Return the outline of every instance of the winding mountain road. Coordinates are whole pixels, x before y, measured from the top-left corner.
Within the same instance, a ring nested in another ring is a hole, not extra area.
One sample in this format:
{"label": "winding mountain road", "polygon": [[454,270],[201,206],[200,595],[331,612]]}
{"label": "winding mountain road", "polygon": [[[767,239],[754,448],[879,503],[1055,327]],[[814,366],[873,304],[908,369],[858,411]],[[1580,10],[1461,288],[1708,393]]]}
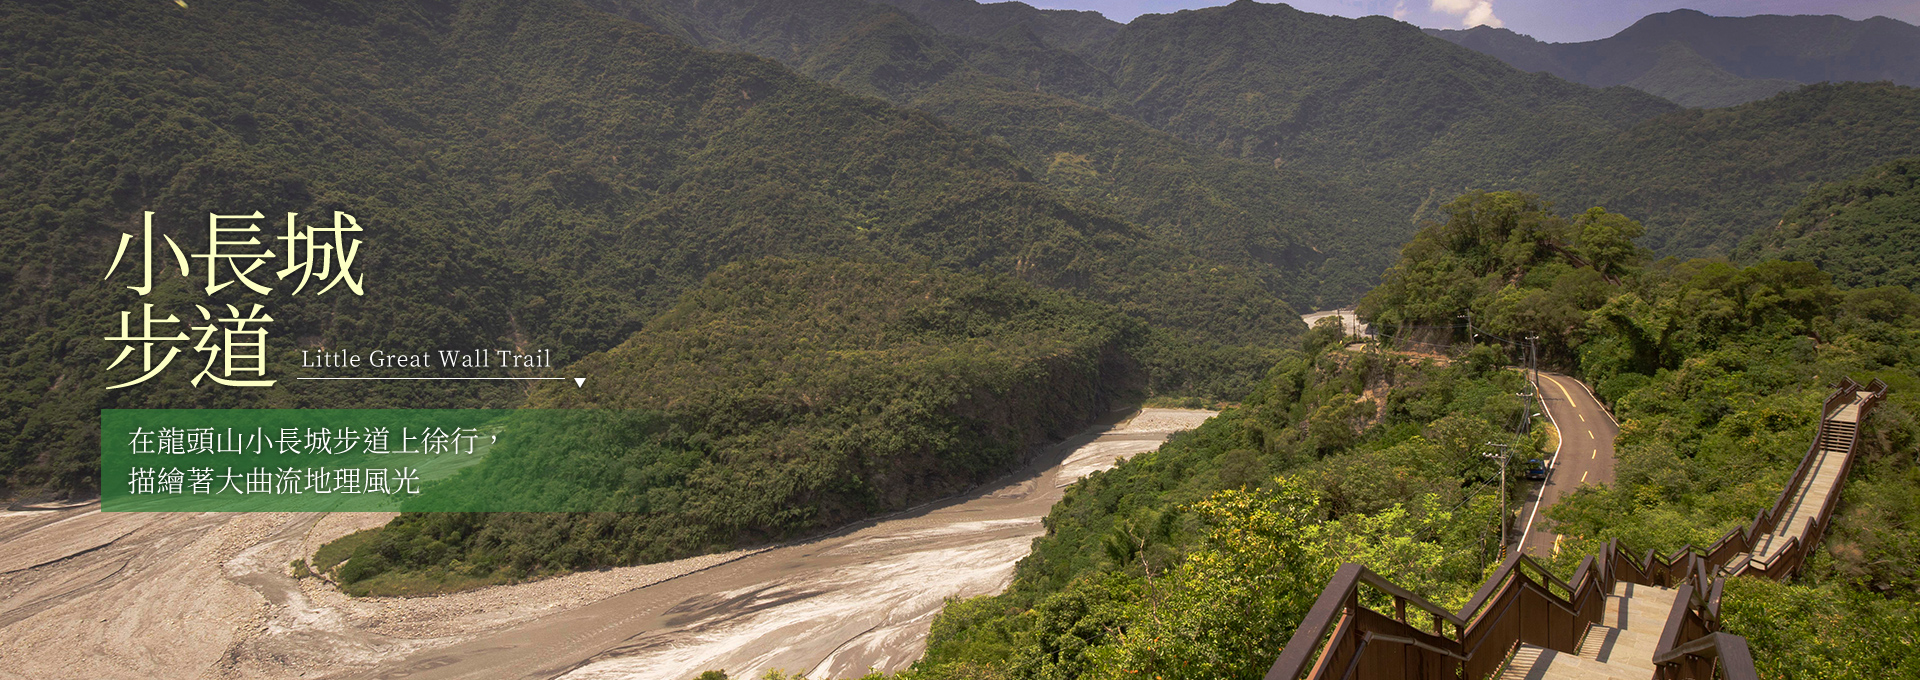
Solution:
{"label": "winding mountain road", "polygon": [[1614,441],[1619,431],[1618,425],[1589,389],[1579,381],[1567,376],[1543,372],[1539,374],[1541,399],[1547,414],[1558,431],[1560,443],[1551,462],[1547,481],[1535,485],[1521,509],[1522,520],[1518,550],[1540,558],[1550,557],[1556,548],[1557,534],[1539,528],[1546,523],[1544,513],[1567,494],[1584,485],[1608,484],[1614,481]]}

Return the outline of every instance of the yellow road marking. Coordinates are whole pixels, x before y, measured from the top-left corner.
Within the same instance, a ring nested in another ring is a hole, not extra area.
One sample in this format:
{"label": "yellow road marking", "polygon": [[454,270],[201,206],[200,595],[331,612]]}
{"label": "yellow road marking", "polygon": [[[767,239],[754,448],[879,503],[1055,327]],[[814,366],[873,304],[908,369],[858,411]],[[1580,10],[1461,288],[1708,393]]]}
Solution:
{"label": "yellow road marking", "polygon": [[1580,419],[1582,422],[1586,422],[1583,414],[1576,414]]}
{"label": "yellow road marking", "polygon": [[1588,471],[1583,471],[1582,477],[1580,481],[1582,483],[1584,483],[1588,475]]}
{"label": "yellow road marking", "polygon": [[1590,457],[1590,459],[1597,459],[1597,453],[1598,453],[1597,449],[1595,449]]}
{"label": "yellow road marking", "polygon": [[1552,383],[1563,392],[1563,396],[1565,396],[1570,405],[1575,403],[1569,391],[1560,383],[1554,378],[1548,376],[1547,380]]}
{"label": "yellow road marking", "polygon": [[1587,432],[1591,440],[1592,439],[1598,439],[1593,434],[1590,428]]}

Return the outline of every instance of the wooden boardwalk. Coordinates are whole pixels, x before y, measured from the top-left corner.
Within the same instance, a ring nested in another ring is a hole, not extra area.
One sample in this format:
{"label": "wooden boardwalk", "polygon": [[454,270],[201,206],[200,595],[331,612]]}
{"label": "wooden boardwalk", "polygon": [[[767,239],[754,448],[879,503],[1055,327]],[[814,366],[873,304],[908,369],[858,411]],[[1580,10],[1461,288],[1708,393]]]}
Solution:
{"label": "wooden boardwalk", "polygon": [[1775,532],[1762,536],[1750,558],[1756,566],[1769,563],[1784,549],[1792,538],[1799,537],[1804,544],[1812,538],[1809,533],[1831,494],[1837,491],[1857,434],[1861,415],[1860,407],[1872,393],[1857,392],[1854,400],[1826,418],[1820,430],[1818,452],[1807,480],[1798,490],[1786,515],[1777,520]]}
{"label": "wooden boardwalk", "polygon": [[1652,659],[1678,593],[1674,590],[1622,582],[1606,598],[1605,615],[1599,623],[1589,624],[1576,651],[1569,653],[1529,644],[1519,645],[1509,663],[1499,676],[1499,680],[1640,680],[1654,676],[1656,669]]}

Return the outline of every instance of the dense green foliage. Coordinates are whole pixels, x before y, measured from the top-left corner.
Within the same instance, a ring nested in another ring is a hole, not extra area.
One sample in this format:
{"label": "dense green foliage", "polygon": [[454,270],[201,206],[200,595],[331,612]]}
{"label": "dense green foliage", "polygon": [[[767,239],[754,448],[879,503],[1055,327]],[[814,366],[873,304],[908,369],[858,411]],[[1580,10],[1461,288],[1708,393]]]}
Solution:
{"label": "dense green foliage", "polygon": [[1771,78],[1757,79],[1739,77],[1718,66],[1709,59],[1685,45],[1675,42],[1658,48],[1652,53],[1658,58],[1646,71],[1622,84],[1665,98],[1685,106],[1707,108],[1730,106],[1766,98],[1778,93],[1798,88],[1801,84],[1788,80]]}
{"label": "dense green foliage", "polygon": [[350,592],[386,592],[449,579],[454,583],[673,558],[812,532],[960,491],[1003,472],[1033,447],[1070,435],[1118,404],[1139,399],[1143,376],[1127,352],[1143,340],[1140,323],[1109,309],[1003,277],[825,261],[761,260],[724,267],[621,345],[574,366],[594,378],[582,389],[569,384],[533,394],[532,406],[583,409],[575,418],[539,420],[534,431],[515,431],[522,447],[495,451],[479,464],[429,492],[454,501],[480,491],[535,500],[555,493],[592,514],[422,513],[403,515],[356,548],[339,576]]}
{"label": "dense green foliage", "polygon": [[1766,678],[1887,678],[1920,676],[1920,609],[1907,602],[1894,600],[1839,585],[1816,586],[1779,583],[1763,579],[1736,579],[1726,585],[1722,613],[1726,627],[1746,637],[1750,648],[1756,650],[1756,670]]}
{"label": "dense green foliage", "polygon": [[[1364,309],[1385,326],[1453,326],[1456,313],[1495,335],[1541,334],[1551,359],[1582,372],[1623,418],[1618,484],[1578,494],[1551,515],[1580,549],[1612,535],[1662,550],[1707,541],[1771,501],[1807,438],[1822,383],[1839,375],[1882,376],[1912,395],[1920,302],[1904,288],[1837,289],[1806,263],[1647,262],[1643,252],[1719,253],[1769,225],[1799,196],[1808,201],[1750,254],[1798,257],[1831,249],[1843,285],[1906,284],[1907,261],[1864,248],[1910,223],[1911,165],[1890,165],[1844,184],[1808,189],[1920,151],[1920,90],[1888,84],[1819,85],[1725,110],[1687,112],[1628,88],[1599,90],[1522,72],[1383,18],[1344,20],[1252,3],[1143,19],[1121,30],[1076,17],[937,2],[655,0],[510,3],[43,3],[0,8],[0,376],[0,471],[9,490],[90,488],[100,407],[592,405],[596,426],[554,430],[551,449],[506,450],[484,476],[521,464],[556,476],[593,472],[592,497],[625,513],[407,516],[316,558],[356,592],[422,592],[779,539],[965,488],[1129,394],[1145,391],[1247,399],[1200,430],[1072,487],[1007,594],[956,603],[940,618],[919,676],[1257,676],[1335,563],[1359,560],[1441,603],[1459,604],[1493,556],[1492,470],[1475,449],[1525,412],[1495,349],[1441,367],[1337,347],[1338,333],[1300,333],[1289,307],[1350,302],[1422,215],[1431,217]],[[272,307],[276,388],[189,388],[179,369],[138,390],[107,392],[113,314],[152,301],[178,313],[207,296],[166,270],[147,299],[99,279],[116,243],[149,209],[188,252],[203,250],[200,214],[341,210],[365,223],[368,297],[260,297],[234,288],[211,299]],[[1810,623],[1850,613],[1907,627],[1915,596],[1917,403],[1898,396],[1871,423],[1872,444],[1806,587],[1850,594],[1822,608],[1796,589],[1783,610]],[[547,348],[594,376],[593,390],[527,394],[504,387],[295,383],[297,350],[318,347],[405,352],[451,347]],[[1863,637],[1800,638],[1734,617],[1820,658],[1900,670],[1904,652]],[[1591,210],[1561,215],[1534,194],[1457,192],[1517,187]]]}
{"label": "dense green foliage", "polygon": [[753,0],[721,3],[671,0],[656,5],[660,25],[691,26],[709,46],[746,51],[777,59],[823,82],[929,111],[956,126],[1008,145],[1042,184],[1113,207],[1123,217],[1216,260],[1231,263],[1259,277],[1264,286],[1302,309],[1343,305],[1371,285],[1374,271],[1384,264],[1411,222],[1398,216],[1404,210],[1303,169],[1219,154],[1159,131],[1130,117],[1106,73],[1049,40],[1055,15],[967,1],[901,2],[899,11],[863,0],[821,0],[805,3]]}
{"label": "dense green foliage", "polygon": [[1122,26],[1097,12],[1035,8],[1023,2],[1000,2],[984,4],[969,0],[880,0],[887,4],[899,7],[943,32],[978,39],[990,39],[1007,32],[1029,32],[1049,45],[1070,51],[1079,52],[1095,47],[1115,34]]}
{"label": "dense green foliage", "polygon": [[[1727,110],[1680,112],[1657,98],[1626,88],[1596,89],[1516,69],[1384,17],[1349,20],[1253,2],[1141,18],[1108,37],[1075,46],[1051,37],[1045,15],[964,0],[928,0],[890,3],[914,16],[892,16],[866,0],[814,0],[810,2],[662,0],[654,6],[673,25],[696,26],[707,45],[775,57],[820,80],[931,111],[963,128],[1002,139],[1048,185],[1112,204],[1128,219],[1249,269],[1289,300],[1322,308],[1352,301],[1393,258],[1392,248],[1447,197],[1471,189],[1531,190],[1560,205],[1602,206],[1636,216],[1651,232],[1642,244],[1663,255],[1724,255],[1747,235],[1771,226],[1792,200],[1818,182],[1839,180],[1872,165],[1920,152],[1920,90],[1886,84],[1821,86]],[[1662,55],[1677,66],[1638,85],[1682,87],[1715,79],[1697,54]],[[1736,42],[1695,45],[1721,59],[1740,50]],[[1177,145],[1140,134],[1147,125],[1175,136]]]}
{"label": "dense green foliage", "polygon": [[1729,106],[1756,100],[1808,83],[1889,81],[1908,86],[1920,86],[1920,28],[1882,16],[1860,21],[1834,15],[1715,17],[1688,8],[1648,15],[1611,37],[1579,43],[1547,43],[1500,28],[1481,26],[1465,30],[1427,29],[1428,33],[1495,57],[1521,70],[1548,72],[1567,80],[1597,87],[1628,85],[1691,107]]}
{"label": "dense green foliage", "polygon": [[[1838,377],[1881,378],[1893,386],[1890,399],[1867,421],[1859,455],[1826,541],[1796,585],[1743,585],[1729,592],[1776,600],[1737,603],[1727,620],[1730,632],[1756,635],[1755,655],[1787,677],[1883,677],[1919,663],[1914,612],[1920,609],[1920,579],[1910,555],[1920,540],[1920,506],[1914,502],[1920,469],[1912,444],[1920,439],[1920,381],[1913,377],[1920,364],[1920,296],[1901,286],[1841,290],[1810,263],[1769,260],[1744,268],[1719,260],[1673,260],[1637,267],[1633,221],[1595,209],[1571,223],[1557,218],[1521,194],[1469,195],[1449,206],[1450,220],[1425,227],[1363,309],[1376,320],[1434,319],[1456,309],[1473,309],[1476,327],[1540,331],[1564,350],[1555,356],[1588,381],[1621,421],[1612,485],[1582,487],[1545,513],[1556,532],[1565,536],[1556,562],[1565,571],[1609,538],[1666,555],[1687,545],[1706,546],[1772,504],[1811,443],[1821,401]],[[1617,285],[1596,280],[1581,288],[1566,261],[1584,250],[1584,260],[1617,262]],[[1533,320],[1504,306],[1509,301],[1551,302],[1552,313]],[[1827,621],[1848,614],[1887,624],[1887,629],[1830,626]],[[1570,243],[1563,248],[1543,247],[1558,237]]]}
{"label": "dense green foliage", "polygon": [[1806,450],[1828,384],[1843,375],[1867,378],[1902,371],[1913,362],[1908,339],[1917,331],[1913,293],[1895,288],[1836,292],[1821,272],[1803,263],[1767,262],[1743,270],[1722,262],[1696,261],[1650,272],[1638,285],[1592,312],[1588,328],[1596,337],[1582,348],[1582,369],[1601,398],[1612,404],[1623,429],[1617,443],[1616,484],[1563,503],[1552,515],[1565,523],[1562,534],[1621,536],[1636,546],[1668,551],[1688,542],[1704,546],[1770,503]]}
{"label": "dense green foliage", "polygon": [[1598,90],[1543,75],[1521,73],[1491,58],[1428,36],[1410,25],[1377,15],[1353,20],[1301,12],[1285,5],[1236,2],[1228,6],[1137,18],[1104,46],[1094,61],[1110,73],[1127,113],[1188,140],[1239,157],[1309,169],[1372,190],[1408,211],[1436,190],[1442,197],[1491,183],[1509,184],[1558,159],[1566,148],[1594,136],[1609,136],[1675,107],[1659,98],[1626,88]]}
{"label": "dense green foliage", "polygon": [[[1920,576],[1909,556],[1920,542],[1920,460],[1912,452],[1920,437],[1920,381],[1912,377],[1920,362],[1920,295],[1899,287],[1841,290],[1808,263],[1770,261],[1743,268],[1718,260],[1645,262],[1636,221],[1598,208],[1564,219],[1527,194],[1467,194],[1444,206],[1445,221],[1426,225],[1362,309],[1374,322],[1450,322],[1455,312],[1474,311],[1474,326],[1538,332],[1559,350],[1548,357],[1589,380],[1622,420],[1615,484],[1583,487],[1548,513],[1555,530],[1566,535],[1555,565],[1564,573],[1607,538],[1664,552],[1709,543],[1771,503],[1806,449],[1826,384],[1842,375],[1889,380],[1894,397],[1873,414],[1839,512],[1820,553],[1796,584],[1735,583],[1727,595],[1728,630],[1750,636],[1763,668],[1785,677],[1886,677],[1915,667]],[[1395,354],[1334,348],[1338,336],[1314,330],[1240,406],[1160,448],[1070,487],[1006,594],[951,603],[935,624],[925,660],[901,677],[1258,677],[1337,562],[1360,561],[1444,605],[1458,606],[1483,575],[1490,524],[1482,443],[1512,424],[1520,378],[1484,343],[1450,365],[1412,364]],[[1871,626],[1835,625],[1851,616]]]}
{"label": "dense green foliage", "polygon": [[1815,188],[1772,229],[1755,234],[1744,243],[1738,254],[1746,259],[1771,258],[1811,262],[1834,277],[1836,285],[1851,288],[1902,286],[1912,289],[1920,288],[1920,251],[1911,245],[1920,241],[1920,155],[1872,168],[1854,177]]}
{"label": "dense green foliage", "polygon": [[[1912,453],[1919,436],[1915,343],[1920,340],[1920,297],[1900,287],[1836,291],[1809,265],[1769,261],[1741,271],[1723,263],[1691,263],[1659,278],[1643,293],[1625,295],[1595,313],[1595,327],[1608,329],[1618,340],[1591,344],[1586,368],[1622,420],[1614,485],[1577,492],[1549,513],[1574,550],[1591,547],[1602,536],[1621,536],[1636,546],[1669,552],[1686,544],[1707,545],[1772,503],[1810,443],[1826,383],[1841,375],[1884,379],[1893,386],[1889,399],[1867,420],[1859,453],[1826,538],[1794,585],[1730,586],[1728,600],[1745,593],[1759,599],[1736,601],[1727,617],[1728,631],[1750,636],[1763,667],[1782,677],[1892,677],[1920,666],[1920,575],[1911,557],[1920,540],[1920,507],[1913,502],[1920,487],[1920,460]],[[1858,622],[1832,626],[1837,617]]]}
{"label": "dense green foliage", "polygon": [[[12,490],[93,488],[99,408],[222,406],[507,406],[525,397],[518,389],[458,383],[296,383],[298,350],[323,347],[396,353],[472,347],[550,349],[561,365],[616,345],[714,269],[735,260],[784,255],[889,260],[1004,274],[1121,306],[1163,330],[1156,343],[1282,344],[1302,327],[1257,277],[1127,221],[1109,208],[1043,187],[1005,147],[916,112],[836,91],[759,58],[711,53],[617,16],[556,0],[542,3],[173,5],[144,2],[8,5],[0,45],[0,174],[0,344],[8,348],[0,418],[0,474]],[[191,318],[193,305],[210,301],[192,281],[160,270],[154,294],[141,299],[122,287],[138,277],[124,265],[111,283],[101,281],[121,234],[138,231],[143,209],[188,252],[204,251],[206,213],[295,212],[321,221],[334,208],[354,214],[367,230],[356,272],[365,277],[367,296],[257,295],[237,285],[210,297],[212,303],[263,303],[274,319],[270,332],[272,388],[191,387],[191,349],[155,382],[109,393],[105,369],[120,348],[106,341],[120,312],[153,301],[159,313]],[[1220,363],[1171,367],[1167,389],[1231,389],[1252,379],[1206,373]]]}
{"label": "dense green foliage", "polygon": [[1249,678],[1262,675],[1335,566],[1357,560],[1437,601],[1458,607],[1497,557],[1497,465],[1479,455],[1484,443],[1524,417],[1520,374],[1470,360],[1444,366],[1394,355],[1340,348],[1338,333],[1322,336],[1316,330],[1301,353],[1288,354],[1244,403],[1150,453],[1142,454],[1072,486],[1046,519],[1047,533],[1018,566],[1013,584],[1005,594],[951,603],[935,622],[926,657],[902,678],[989,677],[1030,678],[1104,677]]}
{"label": "dense green foliage", "polygon": [[1470,315],[1475,329],[1511,339],[1538,334],[1544,357],[1566,357],[1584,341],[1586,314],[1619,291],[1622,279],[1637,273],[1643,254],[1632,241],[1644,231],[1638,222],[1597,207],[1568,220],[1552,212],[1535,196],[1513,192],[1475,193],[1462,196],[1441,207],[1444,222],[1430,222],[1404,247],[1401,261],[1386,272],[1383,282],[1363,299],[1357,310],[1390,337],[1404,341],[1444,344],[1467,339],[1469,332],[1458,318]]}
{"label": "dense green foliage", "polygon": [[1379,267],[1410,230],[1409,222],[1381,201],[1299,169],[1253,162],[1206,151],[1137,121],[1055,95],[1018,89],[991,90],[969,82],[948,82],[917,97],[914,104],[960,126],[1007,142],[1042,182],[1064,192],[1111,205],[1129,219],[1157,229],[1211,259],[1231,263],[1261,278],[1263,285],[1303,310],[1341,306],[1375,283]]}
{"label": "dense green foliage", "polygon": [[[1771,227],[1795,199],[1817,183],[1840,180],[1877,164],[1920,152],[1920,89],[1882,82],[1818,85],[1725,110],[1676,111],[1656,98],[1624,88],[1596,90],[1540,74],[1526,74],[1382,16],[1351,20],[1305,13],[1280,5],[1239,2],[1230,6],[1142,17],[1088,54],[1087,62],[1112,79],[1109,94],[1092,97],[1039,81],[1018,81],[1024,91],[1043,90],[1137,119],[1219,155],[1296,170],[1344,185],[1391,208],[1386,218],[1362,218],[1399,237],[1414,218],[1431,217],[1441,199],[1471,189],[1533,191],[1562,206],[1601,206],[1631,215],[1649,228],[1642,245],[1664,256],[1725,255],[1747,235]],[[1340,229],[1351,209],[1292,199],[1288,203],[1320,224],[1309,244],[1347,248],[1363,245],[1365,232]],[[1874,35],[1853,43],[1867,63],[1911,46],[1879,34],[1889,21],[1846,22]],[[1804,31],[1767,29],[1787,49],[1805,49],[1795,67],[1819,63],[1821,48],[1808,46]],[[1098,159],[1083,148],[1053,149],[1006,135],[1022,157],[1063,150]],[[1741,45],[1708,41],[1693,48],[1733,60]],[[1025,109],[1015,106],[988,127],[1018,129]],[[1392,253],[1373,249],[1370,269],[1388,265]],[[1129,215],[1149,227],[1168,224],[1172,219]],[[976,112],[966,118],[981,126],[991,116]],[[1127,183],[1119,193],[1152,194]],[[1675,82],[1699,75],[1673,72]],[[1241,195],[1220,186],[1217,196]],[[952,106],[928,107],[946,116]],[[1683,54],[1668,61],[1693,63]]]}
{"label": "dense green foliage", "polygon": [[1640,244],[1660,254],[1683,257],[1727,254],[1748,235],[1773,227],[1790,207],[1818,183],[1840,181],[1879,164],[1920,153],[1920,89],[1880,83],[1820,84],[1732,108],[1678,112],[1651,119],[1622,133],[1595,138],[1590,146],[1566,155],[1521,184],[1565,205],[1601,205],[1643,221],[1649,234]]}

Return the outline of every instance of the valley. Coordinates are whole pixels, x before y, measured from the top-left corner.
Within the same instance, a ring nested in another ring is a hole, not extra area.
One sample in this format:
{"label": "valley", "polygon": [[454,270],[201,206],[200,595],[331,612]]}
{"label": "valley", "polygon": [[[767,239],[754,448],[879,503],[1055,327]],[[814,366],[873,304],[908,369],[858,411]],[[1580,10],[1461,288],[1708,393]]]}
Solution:
{"label": "valley", "polygon": [[[721,667],[738,676],[773,668],[841,677],[904,667],[918,657],[930,622],[947,598],[989,594],[1002,589],[1065,485],[1199,424],[1211,411],[1148,409],[1112,420],[1045,450],[1029,466],[970,493],[850,526],[823,537],[663,563],[582,572],[539,581],[423,598],[349,598],[318,578],[292,578],[286,568],[332,538],[386,522],[392,515],[98,513],[96,505],[57,510],[16,510],[0,515],[0,537],[11,549],[0,576],[0,677],[49,678],[250,677],[682,677]],[[15,652],[48,648],[87,650],[82,659]]]}

